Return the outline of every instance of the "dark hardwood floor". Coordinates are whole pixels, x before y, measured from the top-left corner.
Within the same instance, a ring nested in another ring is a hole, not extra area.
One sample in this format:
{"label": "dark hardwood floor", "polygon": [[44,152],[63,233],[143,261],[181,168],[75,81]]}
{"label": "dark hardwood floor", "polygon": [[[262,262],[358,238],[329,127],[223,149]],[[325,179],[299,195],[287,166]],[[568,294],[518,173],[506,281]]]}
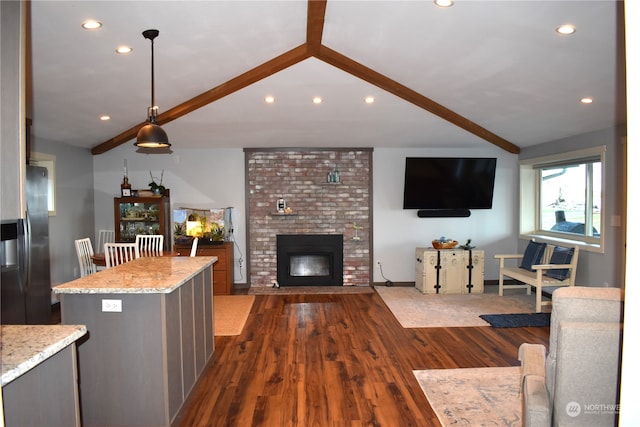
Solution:
{"label": "dark hardwood floor", "polygon": [[223,426],[438,426],[438,421],[411,370],[443,368],[518,366],[517,349],[524,342],[548,344],[549,328],[521,328],[497,329],[492,327],[407,329],[401,327],[377,293],[366,294],[302,295],[258,295],[242,334],[234,337],[216,337],[214,357],[187,403],[179,421],[180,427]]}

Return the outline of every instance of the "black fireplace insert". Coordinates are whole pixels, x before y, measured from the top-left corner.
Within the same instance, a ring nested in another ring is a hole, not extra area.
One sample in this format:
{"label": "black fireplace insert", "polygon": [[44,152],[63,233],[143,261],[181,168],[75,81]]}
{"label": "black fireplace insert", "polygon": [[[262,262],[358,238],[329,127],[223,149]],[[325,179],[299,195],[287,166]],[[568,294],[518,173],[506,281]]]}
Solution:
{"label": "black fireplace insert", "polygon": [[343,286],[343,235],[327,234],[323,235],[313,234],[298,234],[294,235],[277,235],[277,279],[280,286]]}

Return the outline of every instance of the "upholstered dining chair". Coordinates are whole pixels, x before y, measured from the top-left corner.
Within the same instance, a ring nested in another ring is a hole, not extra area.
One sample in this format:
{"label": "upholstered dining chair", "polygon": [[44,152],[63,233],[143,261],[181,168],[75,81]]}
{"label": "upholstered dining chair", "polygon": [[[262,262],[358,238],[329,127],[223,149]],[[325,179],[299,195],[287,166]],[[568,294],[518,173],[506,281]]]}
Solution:
{"label": "upholstered dining chair", "polygon": [[156,256],[163,256],[164,235],[136,235],[136,239],[135,243],[138,248],[141,257]]}
{"label": "upholstered dining chair", "polygon": [[140,257],[138,246],[134,243],[105,243],[104,248],[106,267],[109,268],[125,263]]}
{"label": "upholstered dining chair", "polygon": [[80,277],[84,277],[91,274],[96,273],[96,266],[93,261],[92,257],[94,253],[90,237],[82,239],[78,239],[74,241],[78,259],[80,268]]}

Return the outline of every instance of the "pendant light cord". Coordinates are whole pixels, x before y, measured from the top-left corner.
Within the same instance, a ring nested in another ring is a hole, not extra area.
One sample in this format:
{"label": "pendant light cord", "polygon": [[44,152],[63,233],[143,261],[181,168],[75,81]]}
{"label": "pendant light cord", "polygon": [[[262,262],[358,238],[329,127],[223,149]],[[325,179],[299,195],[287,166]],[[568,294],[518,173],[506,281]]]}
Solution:
{"label": "pendant light cord", "polygon": [[154,46],[154,39],[159,35],[159,31],[154,29],[150,29],[143,32],[143,36],[151,41],[151,104],[149,114],[149,121],[154,124],[156,124],[155,94],[155,69]]}
{"label": "pendant light cord", "polygon": [[155,83],[154,62],[155,64],[154,57],[154,38],[151,38],[151,117],[153,118],[152,122],[154,123],[156,122],[155,117],[156,117],[155,110]]}
{"label": "pendant light cord", "polygon": [[157,109],[155,105],[155,63],[154,40],[159,34],[159,31],[155,29],[149,29],[142,33],[145,39],[151,40],[151,105],[148,110],[148,121],[138,132],[135,146],[138,147],[137,152],[148,154],[152,153],[163,154],[168,154],[172,153],[169,141],[165,131],[156,122]]}

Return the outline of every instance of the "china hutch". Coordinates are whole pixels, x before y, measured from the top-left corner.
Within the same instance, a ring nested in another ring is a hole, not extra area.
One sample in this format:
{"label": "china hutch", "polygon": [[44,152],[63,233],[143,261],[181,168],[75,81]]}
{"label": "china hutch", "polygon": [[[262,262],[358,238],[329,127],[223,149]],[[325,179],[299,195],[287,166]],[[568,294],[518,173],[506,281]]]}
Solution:
{"label": "china hutch", "polygon": [[118,197],[114,198],[114,218],[115,242],[135,242],[136,235],[140,234],[147,235],[155,235],[160,234],[164,235],[164,251],[170,251],[172,233],[170,203],[170,198],[167,191],[166,196],[143,197]]}

